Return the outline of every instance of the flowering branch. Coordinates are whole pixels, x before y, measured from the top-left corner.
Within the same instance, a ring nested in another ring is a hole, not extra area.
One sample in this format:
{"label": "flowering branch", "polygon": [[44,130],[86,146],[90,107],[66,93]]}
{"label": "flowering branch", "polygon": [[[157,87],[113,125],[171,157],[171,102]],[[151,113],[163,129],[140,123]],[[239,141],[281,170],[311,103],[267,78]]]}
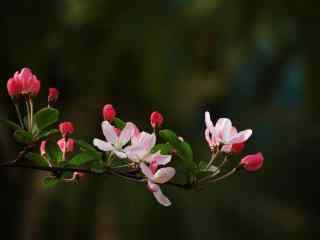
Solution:
{"label": "flowering branch", "polygon": [[[18,154],[15,160],[0,164],[0,168],[22,168],[48,172],[52,173],[43,179],[44,186],[51,187],[61,182],[73,182],[85,175],[108,176],[116,176],[131,182],[146,183],[149,190],[160,204],[167,206],[171,206],[171,201],[162,193],[161,186],[171,186],[187,190],[196,189],[205,185],[223,180],[236,173],[238,169],[244,169],[248,171],[257,171],[262,167],[264,158],[261,153],[248,155],[241,159],[238,163],[231,159],[241,154],[247,140],[252,136],[252,130],[248,129],[240,132],[233,126],[231,120],[226,118],[219,118],[214,126],[208,111],[205,115],[205,138],[208,144],[211,157],[208,161],[195,162],[191,146],[181,137],[171,130],[162,128],[164,122],[164,118],[161,113],[156,111],[151,113],[150,118],[151,133],[140,130],[133,122],[126,122],[117,117],[117,112],[111,104],[107,104],[103,107],[101,128],[104,138],[94,138],[91,144],[81,140],[74,139],[72,136],[76,128],[72,122],[63,122],[59,124],[58,129],[54,128],[59,119],[59,111],[53,107],[59,96],[59,91],[55,88],[49,89],[47,106],[35,112],[34,101],[40,90],[40,82],[30,69],[24,67],[20,72],[16,72],[7,82],[7,90],[14,104],[19,124],[6,120],[1,122],[13,130],[13,138],[24,147]],[[177,183],[171,180],[177,175],[176,166],[181,166],[186,179],[185,183]],[[229,160],[234,166],[229,169],[225,166]]]}

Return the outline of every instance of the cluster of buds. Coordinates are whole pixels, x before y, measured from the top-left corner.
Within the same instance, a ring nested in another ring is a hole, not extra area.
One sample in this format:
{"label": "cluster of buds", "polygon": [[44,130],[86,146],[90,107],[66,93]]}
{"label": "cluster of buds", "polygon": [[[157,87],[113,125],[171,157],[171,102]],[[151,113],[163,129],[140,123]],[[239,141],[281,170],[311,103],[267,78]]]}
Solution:
{"label": "cluster of buds", "polygon": [[[65,156],[66,153],[71,153],[73,152],[75,147],[75,140],[69,137],[74,131],[74,127],[73,123],[69,122],[63,122],[59,124],[59,130],[62,136],[62,137],[57,143],[64,156]],[[65,160],[65,157],[63,157],[63,160]]]}

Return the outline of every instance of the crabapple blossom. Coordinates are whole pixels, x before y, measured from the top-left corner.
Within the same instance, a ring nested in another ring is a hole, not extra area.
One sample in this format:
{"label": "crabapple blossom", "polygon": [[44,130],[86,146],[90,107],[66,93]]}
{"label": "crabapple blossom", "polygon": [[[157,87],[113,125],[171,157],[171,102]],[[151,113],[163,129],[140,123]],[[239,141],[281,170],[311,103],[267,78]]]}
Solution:
{"label": "crabapple blossom", "polygon": [[116,111],[112,105],[111,104],[107,104],[103,107],[102,116],[103,114],[103,119],[108,121],[111,122],[112,122],[114,118],[115,118],[117,113],[116,112]]}
{"label": "crabapple blossom", "polygon": [[264,161],[264,157],[263,157],[262,153],[258,152],[260,153],[248,155],[243,158],[240,162],[240,163],[246,170],[251,172],[259,170],[262,166]]}
{"label": "crabapple blossom", "polygon": [[102,151],[114,153],[117,157],[122,158],[127,158],[127,156],[123,149],[125,146],[130,140],[134,132],[135,127],[133,123],[128,122],[122,130],[119,136],[118,137],[117,130],[108,122],[110,121],[103,121],[102,124],[102,130],[105,137],[107,141],[102,140],[95,138],[93,141],[93,145],[95,146]]}
{"label": "crabapple blossom", "polygon": [[140,168],[143,174],[147,177],[148,181],[148,188],[153,194],[157,201],[164,206],[169,206],[171,205],[171,201],[163,194],[160,188],[159,184],[163,184],[169,181],[174,177],[176,172],[174,168],[170,167],[161,168],[157,170],[157,167],[152,166],[152,163],[150,168],[145,163],[141,162],[140,164]]}
{"label": "crabapple blossom", "polygon": [[227,118],[221,118],[217,120],[216,125],[212,124],[211,118],[209,112],[205,112],[205,122],[206,124],[205,137],[211,149],[218,147],[222,144],[222,151],[227,153],[231,152],[232,146],[234,144],[243,143],[249,139],[252,134],[252,130],[250,129],[238,132],[236,128],[232,124],[231,120]]}
{"label": "crabapple blossom", "polygon": [[157,153],[152,153],[151,151],[155,145],[156,143],[156,137],[154,133],[150,134],[145,132],[141,132],[139,135],[132,138],[132,145],[125,148],[124,150],[126,153],[128,158],[132,161],[138,163],[142,161],[150,163],[155,160],[159,165],[164,165],[170,162],[171,158],[171,155],[164,155],[160,153],[160,151],[155,152]]}

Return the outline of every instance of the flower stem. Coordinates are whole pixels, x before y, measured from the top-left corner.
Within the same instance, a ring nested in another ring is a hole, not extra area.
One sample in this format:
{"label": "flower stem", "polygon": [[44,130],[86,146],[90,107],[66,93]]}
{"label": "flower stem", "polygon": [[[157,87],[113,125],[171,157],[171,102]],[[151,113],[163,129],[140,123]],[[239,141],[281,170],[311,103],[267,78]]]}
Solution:
{"label": "flower stem", "polygon": [[17,103],[14,103],[15,108],[16,110],[20,125],[21,125],[21,128],[24,128],[24,125],[22,119],[21,113],[19,107]]}
{"label": "flower stem", "polygon": [[29,100],[30,110],[30,131],[32,131],[33,127],[33,110],[34,112],[32,99],[30,96]]}
{"label": "flower stem", "polygon": [[215,153],[213,152],[210,160],[209,163],[208,163],[206,168],[209,169],[212,164],[218,155],[220,153],[218,152]]}
{"label": "flower stem", "polygon": [[29,101],[26,101],[26,105],[27,115],[27,129],[29,132],[31,128],[30,125],[30,110]]}

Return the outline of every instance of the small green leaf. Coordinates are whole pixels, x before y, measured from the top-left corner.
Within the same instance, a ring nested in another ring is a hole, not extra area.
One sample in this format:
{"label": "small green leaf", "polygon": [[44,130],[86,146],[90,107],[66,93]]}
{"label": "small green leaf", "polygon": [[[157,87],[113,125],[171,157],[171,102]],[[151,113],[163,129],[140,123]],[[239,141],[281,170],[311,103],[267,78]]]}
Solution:
{"label": "small green leaf", "polygon": [[27,144],[32,143],[33,139],[33,137],[31,133],[21,129],[19,129],[14,132],[14,138],[20,143]]}
{"label": "small green leaf", "polygon": [[48,163],[45,158],[40,155],[40,154],[30,152],[26,154],[25,158],[31,161],[33,161],[38,164],[42,166],[48,166]]}
{"label": "small green leaf", "polygon": [[45,147],[46,153],[51,163],[55,164],[60,162],[61,160],[62,162],[62,152],[57,144],[58,143],[47,141]]}
{"label": "small green leaf", "polygon": [[34,116],[34,118],[38,128],[40,131],[53,124],[57,122],[59,118],[59,111],[56,109],[49,107],[51,108],[44,108],[38,111]]}
{"label": "small green leaf", "polygon": [[122,120],[118,118],[114,118],[113,121],[113,122],[116,127],[116,128],[123,129],[125,127],[126,123]]}
{"label": "small green leaf", "polygon": [[175,133],[171,130],[165,129],[166,130],[161,130],[159,133],[161,137],[164,141],[169,142],[177,152],[177,155],[183,160],[182,162],[186,168],[195,173],[197,166],[193,160],[193,153],[190,145],[186,142],[179,139]]}
{"label": "small green leaf", "polygon": [[94,159],[93,156],[87,153],[82,153],[78,154],[72,158],[72,159],[68,161],[68,164],[76,166],[79,166],[84,164]]}
{"label": "small green leaf", "polygon": [[163,144],[158,144],[155,146],[154,147],[152,150],[153,154],[154,153],[158,151],[160,151],[160,153],[165,155],[168,154],[172,153],[173,149],[172,145],[170,143],[167,143]]}
{"label": "small green leaf", "polygon": [[46,139],[50,136],[54,135],[59,133],[59,130],[57,129],[52,129],[41,133],[38,137],[39,140]]}
{"label": "small green leaf", "polygon": [[43,180],[43,187],[44,185],[45,189],[47,189],[51,188],[55,186],[59,183],[59,179],[58,179],[54,177],[45,177]]}
{"label": "small green leaf", "polygon": [[0,123],[6,127],[10,128],[12,130],[16,130],[21,128],[19,125],[9,120],[0,120]]}
{"label": "small green leaf", "polygon": [[92,156],[93,158],[98,160],[102,158],[102,153],[96,150],[93,146],[86,142],[82,140],[76,140],[76,142],[80,147],[81,150],[84,151]]}

